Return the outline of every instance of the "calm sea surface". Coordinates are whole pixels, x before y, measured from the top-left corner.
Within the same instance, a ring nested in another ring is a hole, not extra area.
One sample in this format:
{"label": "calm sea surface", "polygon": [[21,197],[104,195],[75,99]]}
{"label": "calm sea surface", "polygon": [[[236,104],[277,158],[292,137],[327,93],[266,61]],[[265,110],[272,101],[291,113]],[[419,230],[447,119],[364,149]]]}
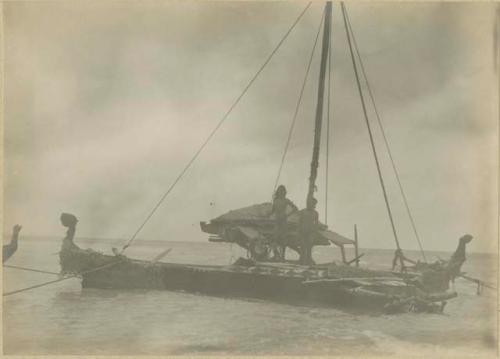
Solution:
{"label": "calm sea surface", "polygon": [[[474,354],[493,355],[496,351],[496,292],[486,289],[481,296],[476,296],[476,285],[459,279],[455,285],[460,297],[449,302],[443,315],[431,314],[370,315],[349,313],[337,309],[286,305],[258,300],[226,299],[177,292],[142,290],[129,291],[88,289],[82,290],[78,279],[70,279],[59,283],[3,298],[3,338],[4,354],[32,355],[41,354],[110,355],[114,354],[145,355],[233,354],[346,355],[364,354],[465,355]],[[131,257],[151,259],[166,248],[173,248],[164,261],[205,264],[228,264],[244,253],[239,248],[225,244],[162,242],[137,243],[126,252]],[[58,253],[61,241],[36,239],[21,240],[19,251],[9,260],[8,264],[59,272]],[[3,275],[4,292],[14,290],[57,278],[49,275],[4,268]],[[485,254],[469,254],[463,268],[469,275],[495,282],[496,256]],[[384,268],[390,265],[394,251],[380,250],[363,250],[362,264]],[[124,242],[76,240],[82,248],[91,247],[110,254],[112,246],[118,246]],[[316,248],[314,256],[318,262],[338,259],[340,255],[336,248]],[[451,253],[430,253],[431,258],[448,258]],[[407,251],[409,257],[419,258],[417,253]]]}

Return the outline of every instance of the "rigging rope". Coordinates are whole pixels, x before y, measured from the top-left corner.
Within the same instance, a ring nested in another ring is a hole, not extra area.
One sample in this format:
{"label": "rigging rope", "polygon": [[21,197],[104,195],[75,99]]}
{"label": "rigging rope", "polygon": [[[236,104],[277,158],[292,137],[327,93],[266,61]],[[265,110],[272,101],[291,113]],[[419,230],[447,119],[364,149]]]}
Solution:
{"label": "rigging rope", "polygon": [[351,41],[351,38],[347,22],[346,15],[346,11],[345,7],[344,2],[341,2],[341,5],[345,28],[352,62],[356,80],[358,90],[361,102],[366,125],[368,130],[372,151],[375,161],[379,179],[383,194],[383,195],[390,221],[397,249],[401,250],[392,214],[386,191],[385,185],[383,180],[378,157],[375,146],[372,132],[370,124],[368,120],[368,116],[360,81],[356,62]]}
{"label": "rigging rope", "polygon": [[49,285],[55,283],[63,281],[67,279],[73,278],[77,276],[75,275],[76,276],[65,277],[54,280],[47,282],[42,283],[37,285],[35,285],[21,289],[12,291],[10,292],[3,293],[4,298],[6,296],[7,296],[37,288]]}
{"label": "rigging rope", "polygon": [[312,49],[307,67],[297,103],[295,109],[288,135],[278,172],[274,185],[273,190],[273,195],[275,191],[276,191],[283,167],[288,149],[295,125],[299,110],[302,101],[304,90],[306,85],[312,62],[315,51],[317,44],[320,32],[324,19],[325,11],[323,11],[322,15],[318,29]]}
{"label": "rigging rope", "polygon": [[45,286],[70,279],[74,278],[94,272],[101,270],[108,267],[111,267],[123,261],[123,259],[119,259],[119,260],[112,262],[106,264],[87,271],[77,274],[71,275],[54,280],[46,282],[20,289],[9,292],[3,293],[3,296],[7,296],[18,293]]}
{"label": "rigging rope", "polygon": [[60,275],[60,273],[42,270],[18,266],[13,265],[3,264],[3,267],[21,270],[28,271],[30,271],[40,273],[56,275]]}
{"label": "rigging rope", "polygon": [[331,34],[330,38],[328,70],[328,83],[327,106],[327,118],[326,141],[326,157],[325,180],[325,225],[327,224],[328,212],[328,194],[329,186],[328,188],[329,180],[329,158],[330,136],[330,110],[331,94],[330,96],[331,90],[331,66],[332,44],[332,40],[333,36]]}
{"label": "rigging rope", "polygon": [[281,46],[291,32],[295,27],[299,21],[309,8],[312,2],[309,2],[285,34],[271,53],[248,83],[241,93],[232,104],[227,111],[219,121],[216,126],[212,131],[177,177],[167,191],[165,192],[127,243],[122,249],[120,253],[123,253],[131,244],[145,225],[153,215],[180,180],[196,159],[230,114],[246,93],[251,86],[270,61],[274,55]]}
{"label": "rigging rope", "polygon": [[377,121],[382,134],[383,138],[390,160],[400,190],[406,209],[408,215],[413,229],[414,234],[417,240],[423,259],[427,264],[427,261],[420,237],[417,231],[413,216],[409,207],[408,201],[401,182],[398,171],[395,164],[386,135],[374,98],[366,73],[365,69],[351,24],[349,16],[346,9],[346,17],[348,26],[350,31],[354,46],[360,66],[362,74],[365,80],[366,85],[371,102],[373,106]]}

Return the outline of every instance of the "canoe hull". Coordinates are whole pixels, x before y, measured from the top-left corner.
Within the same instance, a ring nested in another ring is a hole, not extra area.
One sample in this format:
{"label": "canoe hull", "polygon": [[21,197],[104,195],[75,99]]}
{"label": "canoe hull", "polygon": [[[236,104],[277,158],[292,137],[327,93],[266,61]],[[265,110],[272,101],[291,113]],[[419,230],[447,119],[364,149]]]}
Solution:
{"label": "canoe hull", "polygon": [[82,288],[119,289],[146,289],[179,291],[221,297],[262,299],[293,304],[304,304],[309,303],[336,306],[356,306],[382,309],[389,299],[388,297],[368,298],[353,295],[348,286],[306,286],[302,283],[307,279],[301,276],[283,276],[266,273],[255,273],[242,268],[233,267],[231,271],[222,268],[218,270],[200,268],[188,266],[169,265],[164,264],[145,269],[140,266],[124,268],[117,265],[116,269],[105,269],[99,272],[82,275]]}
{"label": "canoe hull", "polygon": [[[378,282],[376,278],[365,278],[360,285],[360,280],[352,278],[333,278],[329,268],[309,268],[305,266],[285,264],[268,264],[217,266],[186,265],[170,263],[155,263],[130,259],[126,257],[105,255],[91,250],[83,250],[73,244],[63,246],[60,256],[62,272],[81,275],[83,288],[118,289],[145,289],[178,291],[222,297],[254,298],[294,304],[309,304],[355,308],[366,310],[384,311],[387,306],[397,300],[416,297],[418,289],[414,286],[403,283],[401,279],[395,276]],[[345,270],[355,270],[346,266]],[[345,267],[335,267],[339,270]]]}

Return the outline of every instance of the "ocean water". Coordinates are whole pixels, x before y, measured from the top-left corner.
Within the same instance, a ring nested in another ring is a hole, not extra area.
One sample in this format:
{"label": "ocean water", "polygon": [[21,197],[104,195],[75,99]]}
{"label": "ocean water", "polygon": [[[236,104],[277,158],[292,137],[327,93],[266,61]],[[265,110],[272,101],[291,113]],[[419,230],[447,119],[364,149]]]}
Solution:
{"label": "ocean water", "polygon": [[[10,355],[64,354],[69,355],[228,355],[355,355],[359,354],[384,355],[492,355],[496,354],[496,291],[485,289],[481,296],[476,295],[476,284],[459,279],[455,283],[459,298],[449,301],[444,314],[425,314],[407,313],[395,315],[372,315],[348,312],[339,309],[289,305],[257,300],[212,297],[178,292],[147,290],[120,291],[112,290],[82,289],[79,280],[75,278],[3,298],[3,352]],[[131,257],[151,259],[166,248],[173,249],[163,261],[205,264],[227,264],[246,254],[236,246],[216,243],[170,242],[151,242],[136,242],[126,253]],[[19,250],[7,264],[59,272],[58,253],[61,241],[27,237],[21,241]],[[29,272],[3,267],[3,291],[7,292],[58,278],[53,275]],[[463,268],[469,275],[496,282],[496,255],[470,253]],[[362,264],[386,269],[391,264],[393,251],[363,249]],[[110,254],[112,246],[119,247],[124,241],[96,240],[76,240],[82,248],[91,247]],[[340,252],[333,247],[315,248],[314,257],[319,262],[340,259]],[[430,259],[449,257],[450,253],[431,253]],[[408,257],[418,258],[418,253],[406,251]]]}

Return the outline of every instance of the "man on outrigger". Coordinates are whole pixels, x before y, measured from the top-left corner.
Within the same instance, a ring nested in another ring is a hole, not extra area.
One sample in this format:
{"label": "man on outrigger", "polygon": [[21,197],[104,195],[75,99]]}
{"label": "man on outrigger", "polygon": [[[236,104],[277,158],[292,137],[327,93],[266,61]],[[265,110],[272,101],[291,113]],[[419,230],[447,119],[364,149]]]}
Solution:
{"label": "man on outrigger", "polygon": [[301,246],[300,260],[301,264],[309,265],[314,264],[312,257],[312,249],[315,240],[318,233],[319,221],[319,217],[318,213],[315,208],[317,203],[316,199],[310,196],[307,200],[307,207],[299,212],[299,232],[301,241],[300,248]]}
{"label": "man on outrigger", "polygon": [[[287,243],[286,233],[287,231],[287,219],[290,214],[298,211],[297,206],[290,200],[286,196],[286,190],[285,186],[281,185],[276,190],[273,201],[272,209],[268,216],[275,215],[275,228],[273,236],[274,243],[273,244],[273,260],[285,260],[285,254]],[[288,215],[287,210],[289,206],[292,208],[292,212]]]}

